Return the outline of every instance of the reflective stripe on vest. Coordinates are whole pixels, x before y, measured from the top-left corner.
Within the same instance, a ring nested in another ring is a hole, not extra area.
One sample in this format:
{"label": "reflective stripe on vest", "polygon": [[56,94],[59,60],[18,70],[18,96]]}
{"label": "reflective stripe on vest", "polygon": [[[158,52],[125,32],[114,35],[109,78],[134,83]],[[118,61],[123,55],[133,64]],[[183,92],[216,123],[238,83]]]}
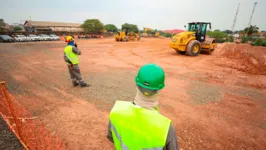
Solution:
{"label": "reflective stripe on vest", "polygon": [[72,47],[73,46],[69,45],[65,47],[64,51],[66,55],[67,58],[74,64],[79,64],[79,62],[78,55],[74,53],[73,54]]}
{"label": "reflective stripe on vest", "polygon": [[167,118],[163,116],[156,111],[148,110],[141,107],[136,106],[129,102],[121,101],[116,101],[116,102],[110,114],[111,131],[114,141],[115,146],[117,150],[161,150],[165,147],[167,136],[171,121]]}

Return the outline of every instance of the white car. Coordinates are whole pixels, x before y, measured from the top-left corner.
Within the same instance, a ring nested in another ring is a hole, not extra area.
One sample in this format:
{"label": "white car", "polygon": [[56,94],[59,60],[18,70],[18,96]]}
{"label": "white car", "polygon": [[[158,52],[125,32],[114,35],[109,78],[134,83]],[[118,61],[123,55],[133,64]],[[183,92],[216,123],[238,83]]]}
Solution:
{"label": "white car", "polygon": [[43,34],[38,35],[43,38],[44,41],[51,41],[53,39],[47,35]]}
{"label": "white car", "polygon": [[31,37],[27,36],[25,36],[28,42],[32,41]]}
{"label": "white car", "polygon": [[22,35],[15,35],[14,37],[16,42],[23,42],[27,41],[27,40],[26,36]]}
{"label": "white car", "polygon": [[50,37],[54,40],[60,40],[60,39],[57,35],[51,34],[50,33]]}
{"label": "white car", "polygon": [[31,39],[31,41],[40,41],[41,40],[40,37],[36,36],[38,35],[30,34],[29,36]]}
{"label": "white car", "polygon": [[40,40],[40,41],[44,41],[44,38],[42,36],[38,35],[38,36]]}

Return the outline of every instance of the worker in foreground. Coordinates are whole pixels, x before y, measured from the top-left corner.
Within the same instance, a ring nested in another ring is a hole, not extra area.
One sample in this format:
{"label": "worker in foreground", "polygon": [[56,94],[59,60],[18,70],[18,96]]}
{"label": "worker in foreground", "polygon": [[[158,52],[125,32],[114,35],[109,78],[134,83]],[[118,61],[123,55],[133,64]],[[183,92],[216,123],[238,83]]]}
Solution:
{"label": "worker in foreground", "polygon": [[114,143],[116,150],[140,150],[142,149],[149,150],[157,149],[155,150],[177,150],[178,148],[177,138],[175,130],[170,120],[162,115],[158,111],[158,107],[159,91],[164,88],[165,84],[164,85],[165,75],[163,69],[155,64],[146,64],[140,68],[139,72],[135,79],[137,86],[137,91],[134,102],[121,101],[117,101],[111,111],[109,121],[107,137],[110,141]]}
{"label": "worker in foreground", "polygon": [[66,42],[69,44],[65,47],[64,52],[64,59],[68,66],[69,71],[73,86],[75,87],[79,85],[82,87],[88,87],[89,85],[83,81],[81,75],[79,66],[79,62],[78,55],[81,55],[81,51],[77,48],[77,44],[74,41],[74,37],[72,36],[67,36],[66,38]]}

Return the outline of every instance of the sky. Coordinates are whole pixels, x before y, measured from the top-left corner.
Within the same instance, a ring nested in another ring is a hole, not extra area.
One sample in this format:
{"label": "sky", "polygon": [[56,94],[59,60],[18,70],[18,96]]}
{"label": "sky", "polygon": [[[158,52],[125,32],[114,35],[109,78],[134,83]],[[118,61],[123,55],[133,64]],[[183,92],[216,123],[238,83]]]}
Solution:
{"label": "sky", "polygon": [[231,29],[238,5],[240,1],[240,7],[235,27],[235,30],[242,30],[247,26],[252,12],[254,2],[257,1],[258,3],[252,19],[252,25],[257,25],[262,30],[266,30],[266,0],[41,0],[0,0],[0,18],[3,18],[8,24],[17,23],[23,23],[23,20],[27,20],[30,19],[36,21],[48,21],[67,22],[82,23],[87,19],[98,19],[105,24],[115,24],[119,29],[125,23],[137,24],[140,29],[147,27],[160,30],[177,29],[184,29],[184,25],[192,21],[204,21],[212,23],[212,29],[221,29],[219,30]]}

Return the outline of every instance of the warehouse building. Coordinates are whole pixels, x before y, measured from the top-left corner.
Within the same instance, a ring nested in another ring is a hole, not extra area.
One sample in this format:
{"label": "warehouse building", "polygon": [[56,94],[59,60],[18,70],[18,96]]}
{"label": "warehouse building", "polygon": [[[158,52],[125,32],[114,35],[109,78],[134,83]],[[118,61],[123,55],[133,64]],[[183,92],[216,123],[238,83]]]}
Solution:
{"label": "warehouse building", "polygon": [[81,24],[77,23],[70,23],[56,22],[38,21],[32,21],[28,20],[24,23],[23,27],[24,26],[25,31],[30,32],[44,32],[48,31],[57,32],[83,32],[85,31],[81,28]]}

